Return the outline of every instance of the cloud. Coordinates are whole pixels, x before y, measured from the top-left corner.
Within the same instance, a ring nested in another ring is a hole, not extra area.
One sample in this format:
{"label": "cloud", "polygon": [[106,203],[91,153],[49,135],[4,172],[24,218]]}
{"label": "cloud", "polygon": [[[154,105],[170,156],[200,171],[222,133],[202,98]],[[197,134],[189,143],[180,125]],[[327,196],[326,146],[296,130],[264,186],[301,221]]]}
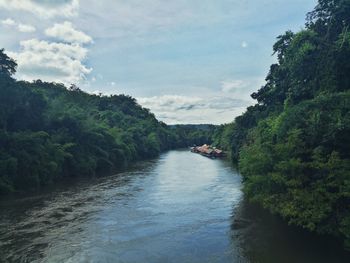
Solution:
{"label": "cloud", "polygon": [[45,34],[48,36],[53,37],[66,42],[75,43],[79,43],[83,44],[90,43],[92,42],[92,38],[83,32],[75,29],[74,28],[71,22],[66,21],[63,23],[59,24],[55,23],[53,27],[45,29]]}
{"label": "cloud", "polygon": [[[195,19],[193,10],[189,6],[190,4],[185,0],[170,1],[158,0],[145,0],[141,1],[135,0],[119,0],[109,1],[102,5],[100,1],[89,0],[85,0],[82,5],[81,15],[88,15],[91,22],[91,30],[95,31],[97,36],[103,38],[117,38],[119,43],[132,36],[135,41],[143,41],[146,34],[152,32],[152,41],[159,41],[160,35],[155,39],[155,33],[174,28],[180,25],[183,25]],[[100,26],[101,22],[104,26]]]}
{"label": "cloud", "polygon": [[257,90],[262,86],[265,84],[265,77],[262,75],[260,76],[245,78],[238,80],[227,80],[221,81],[221,92],[226,95],[237,99],[241,99],[246,100],[252,102],[251,94]]}
{"label": "cloud", "polygon": [[245,41],[244,40],[241,44],[242,49],[243,48],[247,48],[248,47],[248,43]]}
{"label": "cloud", "polygon": [[36,30],[36,28],[34,26],[26,24],[20,24],[22,23],[18,24],[18,26],[17,26],[19,31],[22,32],[28,33],[35,32]]}
{"label": "cloud", "polygon": [[20,79],[28,80],[29,81],[37,79],[41,79],[45,81],[49,81],[60,82],[68,85],[72,83],[78,83],[84,79],[85,79],[85,75],[90,73],[92,69],[86,67],[83,62],[87,55],[87,49],[84,48],[77,44],[71,44],[42,41],[35,39],[29,39],[31,40],[21,41],[20,44],[21,48],[20,52],[8,52],[9,56],[13,57],[18,64],[18,72],[17,74]]}
{"label": "cloud", "polygon": [[185,109],[186,107],[193,106],[196,104],[200,103],[202,99],[200,98],[193,97],[189,97],[177,95],[165,95],[161,96],[156,96],[152,97],[140,98],[139,101],[143,104],[150,106],[151,105],[155,108],[164,108],[164,107],[168,108],[172,110],[176,110]]}
{"label": "cloud", "polygon": [[27,33],[35,32],[36,30],[37,29],[33,26],[28,24],[18,23],[12,19],[11,18],[7,18],[7,19],[1,21],[2,24],[9,27],[17,27],[18,31],[22,32]]}
{"label": "cloud", "polygon": [[6,26],[12,26],[16,25],[16,23],[13,19],[9,18],[6,19],[1,21],[2,24]]}
{"label": "cloud", "polygon": [[241,80],[226,80],[221,82],[221,88],[223,92],[230,92],[236,90],[240,88],[244,88],[248,86],[247,83]]}
{"label": "cloud", "polygon": [[79,0],[57,0],[53,1],[41,0],[0,0],[0,8],[6,9],[11,11],[14,10],[19,10],[23,11],[30,12],[42,18],[49,18],[57,16],[71,17],[76,15],[79,7]]}
{"label": "cloud", "polygon": [[212,123],[216,124],[225,123],[233,121],[234,117],[242,113],[247,106],[251,104],[251,102],[229,97],[195,97],[175,95],[165,95],[161,96],[138,98],[138,102],[144,107],[148,108],[161,120],[169,124],[184,123]]}

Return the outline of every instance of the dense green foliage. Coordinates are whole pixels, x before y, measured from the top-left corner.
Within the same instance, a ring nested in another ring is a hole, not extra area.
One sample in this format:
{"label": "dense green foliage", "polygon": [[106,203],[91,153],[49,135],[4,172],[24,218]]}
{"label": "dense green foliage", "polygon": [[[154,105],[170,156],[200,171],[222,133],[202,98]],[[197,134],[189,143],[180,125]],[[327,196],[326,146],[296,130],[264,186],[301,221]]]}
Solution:
{"label": "dense green foliage", "polygon": [[230,149],[233,160],[238,161],[241,172],[244,178],[244,190],[250,200],[259,203],[273,212],[284,217],[288,222],[319,233],[336,235],[344,239],[346,247],[350,248],[350,27],[350,0],[319,0],[318,6],[308,15],[305,29],[297,33],[289,31],[279,37],[272,49],[277,56],[278,63],[272,65],[266,79],[266,84],[251,96],[258,101],[255,106],[249,107],[243,115],[236,118],[234,123],[228,125],[215,135],[214,139],[216,143]]}
{"label": "dense green foliage", "polygon": [[35,189],[66,177],[79,176],[92,176],[96,174],[106,174],[122,168],[132,161],[157,156],[161,151],[178,147],[184,147],[197,143],[204,143],[208,135],[208,130],[178,126],[174,129],[159,121],[155,117],[149,110],[138,105],[135,99],[124,95],[100,96],[88,94],[73,85],[68,89],[60,84],[46,83],[39,80],[32,83],[14,80],[10,77],[16,71],[16,63],[0,49],[0,190],[0,194],[16,191],[25,191]]}
{"label": "dense green foliage", "polygon": [[184,125],[171,125],[169,126],[173,133],[174,132],[175,132],[178,142],[178,146],[183,147],[191,146],[196,145],[196,146],[206,144],[211,144],[213,135],[216,129],[216,125],[200,124],[195,125],[191,124],[188,124]]}

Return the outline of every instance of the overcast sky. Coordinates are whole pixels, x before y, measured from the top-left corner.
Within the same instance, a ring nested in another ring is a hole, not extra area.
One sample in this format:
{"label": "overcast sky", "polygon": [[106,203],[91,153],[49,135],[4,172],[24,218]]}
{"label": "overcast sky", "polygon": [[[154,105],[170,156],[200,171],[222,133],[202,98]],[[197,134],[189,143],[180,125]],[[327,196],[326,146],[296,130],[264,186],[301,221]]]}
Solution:
{"label": "overcast sky", "polygon": [[249,95],[263,84],[270,65],[275,59],[272,55],[272,46],[277,36],[289,29],[297,31],[303,27],[306,13],[316,5],[316,0],[172,0],[4,0],[0,0],[0,48],[3,47],[9,55],[16,59],[19,66],[16,78],[28,80],[39,79],[64,83],[68,85],[74,82],[87,92],[101,92],[105,94],[127,94],[137,98],[140,104],[152,110],[159,119],[169,124],[180,123],[212,123],[217,124],[230,122],[248,106],[253,103]]}

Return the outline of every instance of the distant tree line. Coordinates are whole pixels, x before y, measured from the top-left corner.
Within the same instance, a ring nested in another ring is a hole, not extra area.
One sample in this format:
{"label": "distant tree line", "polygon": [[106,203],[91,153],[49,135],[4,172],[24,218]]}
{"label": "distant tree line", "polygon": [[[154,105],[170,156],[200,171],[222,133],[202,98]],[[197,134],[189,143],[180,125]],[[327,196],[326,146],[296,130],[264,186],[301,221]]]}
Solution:
{"label": "distant tree line", "polygon": [[94,95],[84,92],[74,85],[68,88],[61,84],[44,82],[39,80],[33,82],[17,81],[11,77],[16,71],[17,63],[5,54],[4,50],[0,50],[0,195],[15,192],[30,191],[69,177],[93,176],[111,173],[122,169],[130,163],[134,161],[157,156],[161,151],[207,142],[210,130],[197,129],[196,127],[178,126],[171,128],[164,123],[157,120],[149,110],[141,107],[133,97],[122,95],[114,95],[110,96]]}
{"label": "distant tree line", "polygon": [[343,238],[346,247],[350,250],[350,0],[319,0],[314,10],[307,15],[307,21],[304,29],[296,33],[289,31],[279,36],[272,50],[277,56],[278,62],[272,65],[266,79],[266,84],[250,96],[258,102],[253,106],[248,107],[245,113],[235,119],[233,123],[219,127],[213,138],[215,143],[229,150],[233,161],[237,162],[244,179],[244,191],[249,200],[260,204],[271,211],[284,217],[288,222],[322,234],[330,234]]}

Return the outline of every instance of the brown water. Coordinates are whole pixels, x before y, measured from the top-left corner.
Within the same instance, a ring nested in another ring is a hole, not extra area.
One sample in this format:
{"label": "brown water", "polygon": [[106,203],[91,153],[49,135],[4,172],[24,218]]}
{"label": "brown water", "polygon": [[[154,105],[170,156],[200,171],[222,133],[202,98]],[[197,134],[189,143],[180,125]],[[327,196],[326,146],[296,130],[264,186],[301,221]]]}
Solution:
{"label": "brown water", "polygon": [[264,262],[268,263],[293,262],[322,262],[350,262],[350,256],[342,251],[340,245],[328,238],[321,238],[287,226],[284,222],[255,207],[245,203],[241,190],[241,177],[227,162],[220,160],[213,160],[185,151],[171,151],[154,160],[140,163],[126,171],[117,175],[88,181],[76,181],[41,194],[0,201],[0,262]]}

